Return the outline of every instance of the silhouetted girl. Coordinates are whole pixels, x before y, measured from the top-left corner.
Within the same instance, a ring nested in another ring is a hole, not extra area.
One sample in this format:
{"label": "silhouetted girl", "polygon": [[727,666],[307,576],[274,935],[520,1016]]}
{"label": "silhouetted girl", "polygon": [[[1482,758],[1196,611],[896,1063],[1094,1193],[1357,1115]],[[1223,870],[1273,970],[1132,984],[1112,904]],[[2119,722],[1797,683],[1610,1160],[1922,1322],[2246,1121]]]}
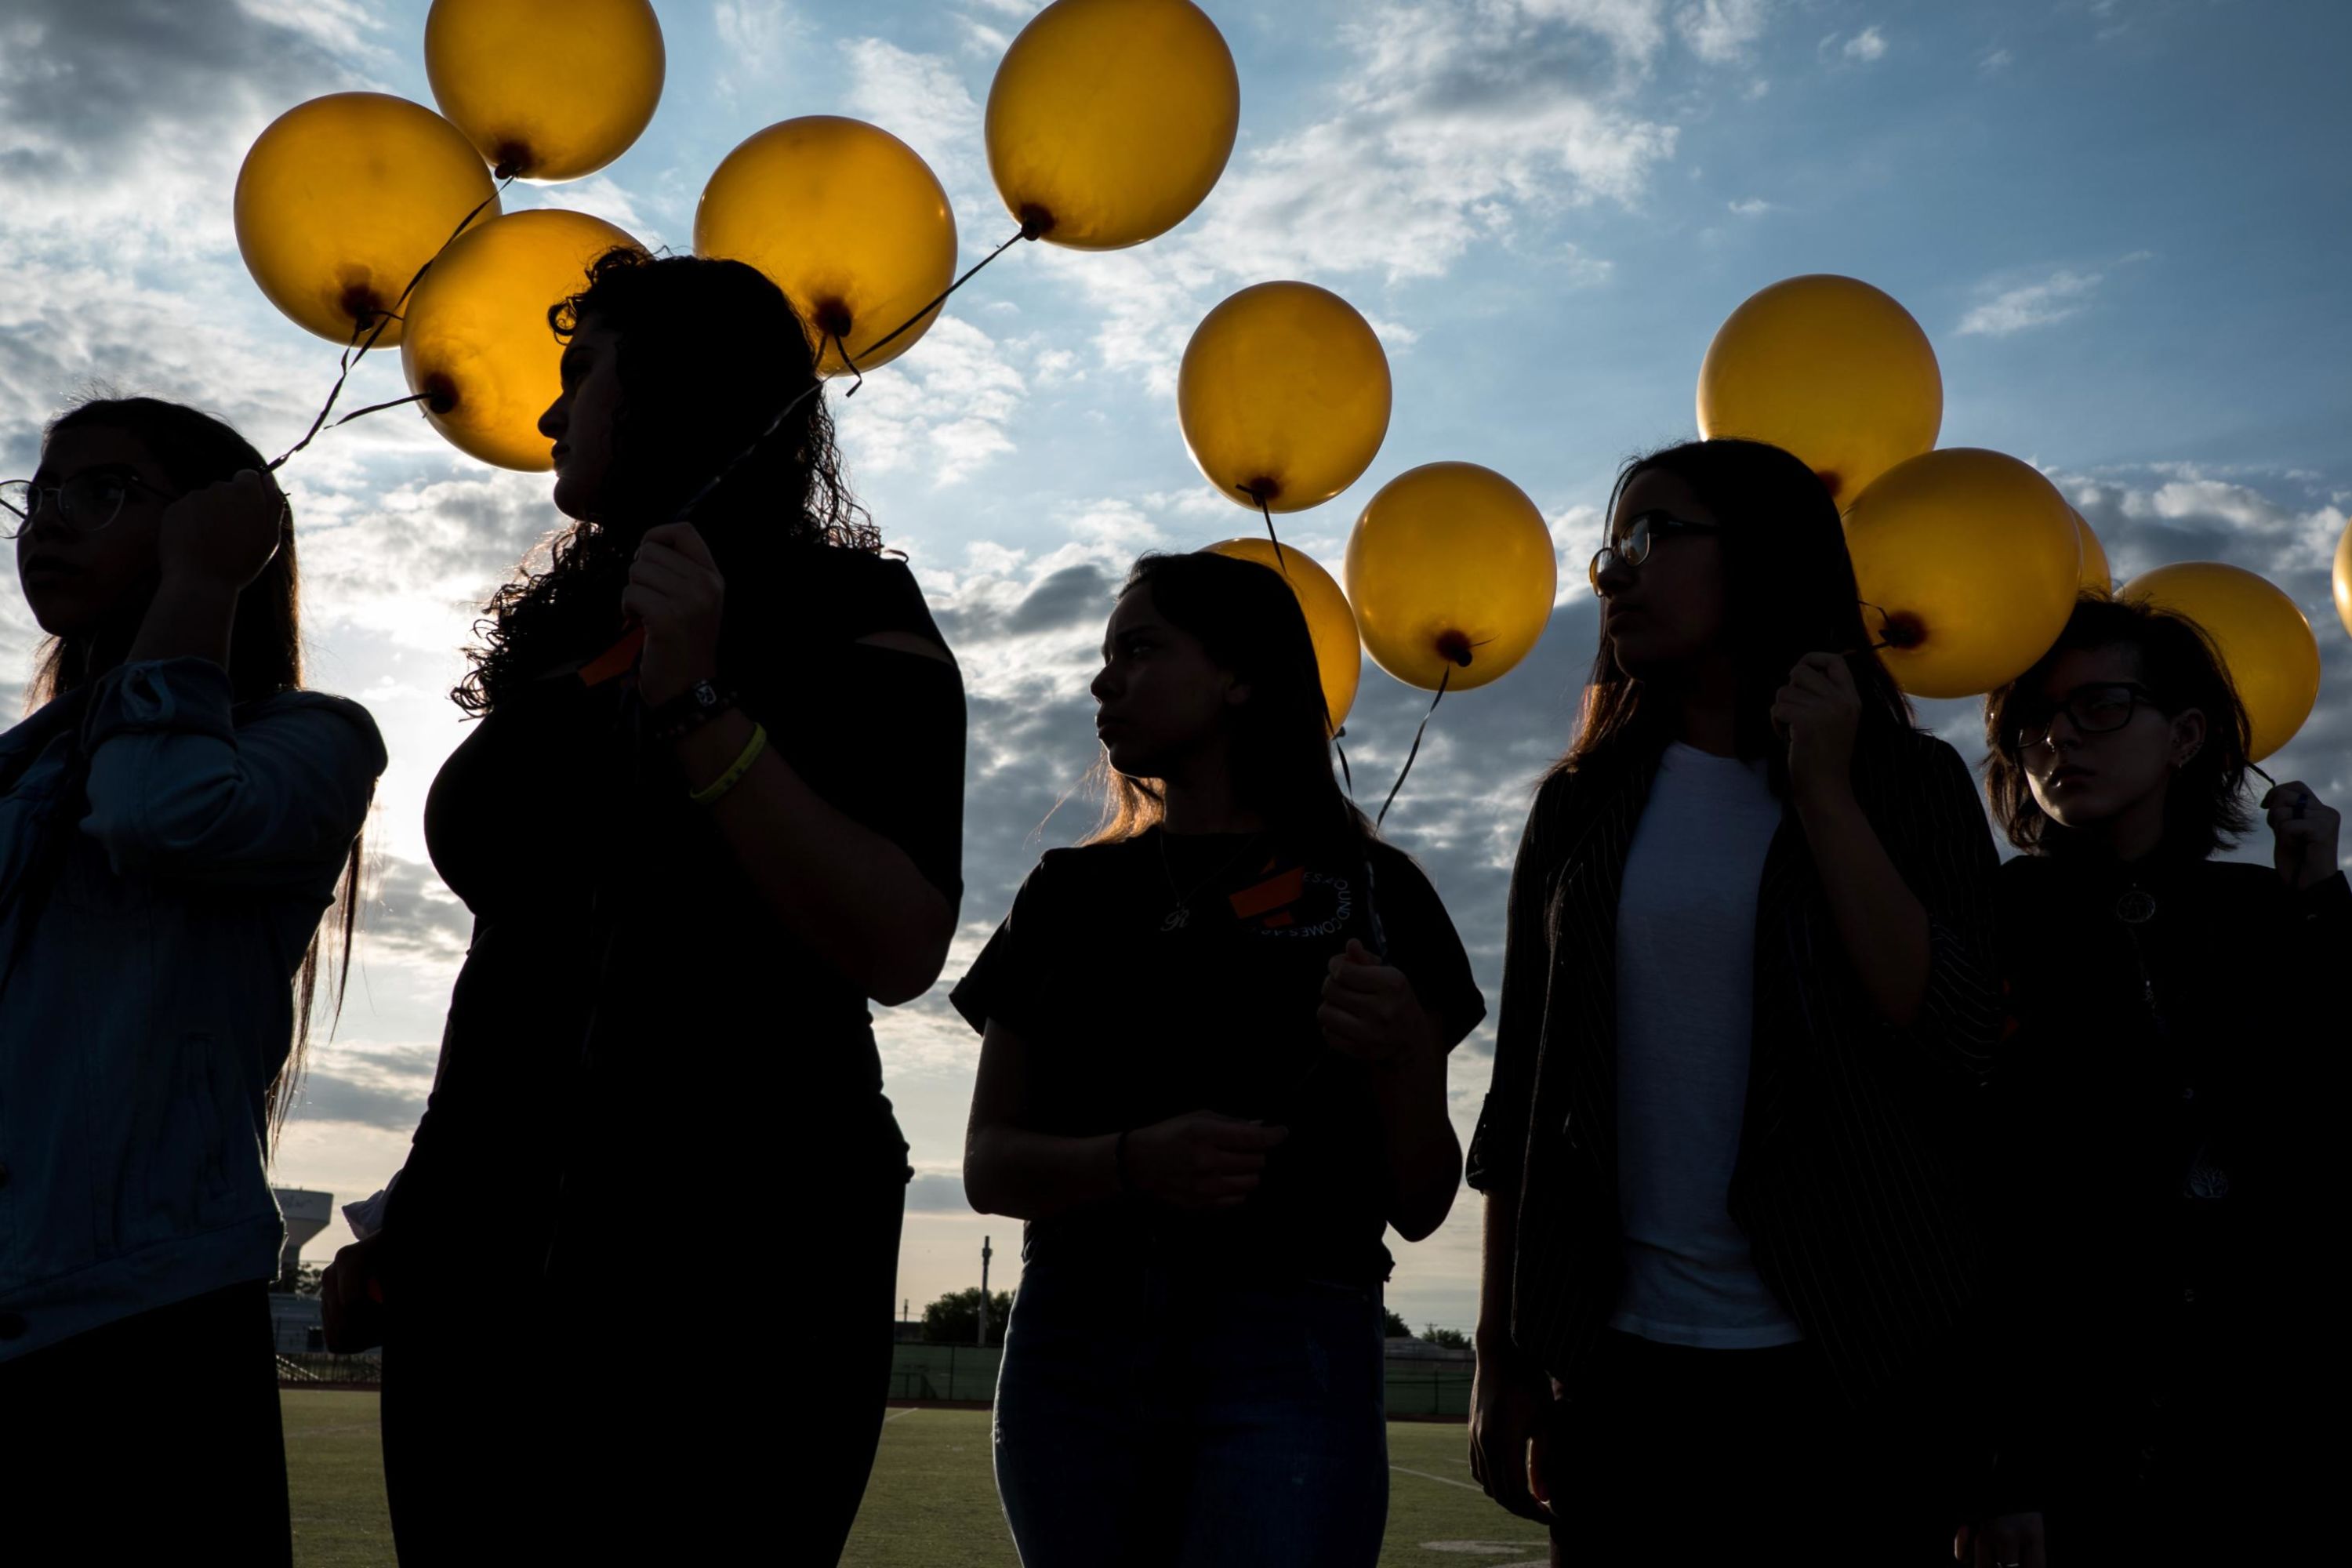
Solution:
{"label": "silhouetted girl", "polygon": [[2316,1473],[2327,1443],[2313,1426],[2336,1386],[2310,1315],[2332,1299],[2340,1177],[2343,977],[2352,965],[2352,892],[2337,867],[2339,817],[2298,780],[2280,784],[2262,798],[2273,840],[2271,866],[2214,859],[2248,829],[2246,715],[2213,649],[2193,623],[2144,605],[2086,595],[2051,653],[1986,702],[1987,774],[1994,817],[2023,854],[2000,868],[1999,903],[2012,1028],[1996,1081],[2004,1137],[1991,1163],[2005,1243],[1995,1272],[2009,1332],[2005,1384],[1985,1394],[2001,1418],[2000,1482],[1969,1557],[1977,1563],[2039,1563],[2045,1544],[2056,1563],[2286,1562],[2308,1551],[2334,1477]]}
{"label": "silhouetted girl", "polygon": [[[492,1556],[481,1530],[502,1518],[519,1561],[707,1562],[768,1548],[780,1516],[806,1561],[832,1563],[857,1510],[887,1393],[906,1150],[885,1097],[867,1007],[920,994],[942,964],[959,900],[963,704],[960,679],[916,584],[842,489],[828,416],[813,395],[682,523],[672,517],[813,382],[811,349],[784,296],[741,263],[612,252],[552,321],[565,341],[562,394],[540,424],[553,444],[556,505],[575,520],[544,567],[498,593],[458,703],[482,721],[443,767],[425,809],[435,866],[477,916],[472,947],[453,994],[436,1087],[384,1218],[385,1445],[402,1556],[428,1564]],[[814,1447],[743,1427],[740,1374],[696,1365],[705,1352],[784,1341],[821,1347],[776,1387]],[[645,630],[642,658],[604,657],[628,617]]]}
{"label": "silhouetted girl", "polygon": [[1485,1011],[1450,921],[1417,866],[1377,839],[1332,777],[1321,689],[1306,623],[1289,586],[1268,567],[1207,553],[1144,557],[1118,597],[1092,687],[1108,784],[1105,824],[1084,846],[1046,853],[952,999],[984,1037],[964,1167],[973,1206],[1028,1221],[994,1411],[997,1484],[1024,1564],[1372,1564],[1387,1511],[1381,1288],[1390,1269],[1383,1227],[1417,1241],[1443,1222],[1458,1185],[1461,1152],[1446,1110],[1445,1057]]}
{"label": "silhouetted girl", "polygon": [[385,755],[373,721],[357,703],[303,689],[299,584],[289,511],[257,450],[226,425],[180,405],[137,398],[87,402],[50,425],[34,479],[0,489],[0,525],[13,536],[26,604],[49,639],[29,693],[30,717],[0,737],[0,1553],[26,1561],[169,1562],[199,1548],[207,1560],[266,1564],[289,1562],[287,1487],[268,1294],[285,1234],[265,1169],[301,1064],[321,955],[320,917],[339,898],[347,966],[361,831]]}
{"label": "silhouetted girl", "polygon": [[1761,1561],[1892,1565],[1948,1560],[1960,1502],[1948,1420],[1930,1399],[1979,1289],[1979,1242],[1963,1185],[1960,1128],[1997,1036],[1990,907],[1993,852],[1969,772],[1950,748],[1921,732],[1869,643],[1836,509],[1814,474],[1777,447],[1720,439],[1667,448],[1621,473],[1591,579],[1602,602],[1601,636],[1574,745],[1540,785],[1513,876],[1496,1063],[1469,1165],[1487,1208],[1472,1456],[1483,1483],[1507,1508],[1552,1523],[1556,1561],[1585,1564]]}

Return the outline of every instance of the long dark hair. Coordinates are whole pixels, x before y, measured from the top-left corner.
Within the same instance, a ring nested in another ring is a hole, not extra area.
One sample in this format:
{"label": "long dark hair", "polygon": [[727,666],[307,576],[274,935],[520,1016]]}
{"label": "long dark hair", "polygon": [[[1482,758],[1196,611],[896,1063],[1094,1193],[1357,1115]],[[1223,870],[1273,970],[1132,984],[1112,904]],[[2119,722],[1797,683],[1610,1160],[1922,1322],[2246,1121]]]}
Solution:
{"label": "long dark hair", "polygon": [[[1335,845],[1353,854],[1374,834],[1370,824],[1341,790],[1330,764],[1328,712],[1307,623],[1294,591],[1273,567],[1202,550],[1192,553],[1149,553],[1137,560],[1119,592],[1149,589],[1154,609],[1166,623],[1199,640],[1212,661],[1250,685],[1249,700],[1227,710],[1235,799],[1302,845]],[[1103,816],[1086,843],[1131,838],[1162,820],[1165,800],[1154,782],[1117,773],[1104,756],[1096,763],[1103,795]]]}
{"label": "long dark hair", "polygon": [[[576,521],[550,537],[543,571],[526,561],[485,607],[468,671],[451,695],[468,714],[484,714],[520,679],[568,658],[593,653],[619,634],[621,596],[635,544],[647,528],[665,521],[743,449],[814,379],[814,360],[803,323],[779,288],[742,262],[688,256],[654,257],[617,247],[591,264],[583,289],[550,309],[549,327],[565,341],[590,317],[616,333],[622,394],[609,516]],[[829,413],[819,392],[803,400],[782,426],[699,505],[695,517],[735,595],[757,588],[793,544],[879,550],[879,533],[846,489]]]}
{"label": "long dark hair", "polygon": [[2252,826],[2244,794],[2252,729],[2243,705],[2209,635],[2191,619],[2150,605],[2088,590],[2081,595],[2056,643],[2025,673],[1988,695],[1985,705],[1986,779],[1991,816],[2017,848],[2031,853],[2072,848],[2074,836],[2045,814],[2032,793],[2017,737],[2028,720],[2043,716],[2043,682],[2063,652],[2117,647],[2130,648],[2157,708],[2168,718],[2196,708],[2206,719],[2206,739],[2168,784],[2162,847],[2166,854],[2201,858],[2231,846]]}
{"label": "long dark hair", "polygon": [[[96,427],[120,431],[135,438],[182,495],[233,478],[242,469],[268,473],[268,463],[247,439],[221,420],[184,405],[146,397],[102,397],[83,402],[49,423],[44,442],[68,429]],[[249,703],[303,685],[299,576],[290,504],[284,514],[278,548],[260,574],[239,594],[230,633],[228,676],[234,702]],[[355,942],[362,889],[364,829],[352,842],[334,890],[333,902],[304,953],[295,979],[295,1028],[289,1057],[266,1094],[268,1134],[274,1152],[304,1070],[322,967],[332,973],[331,1033],[339,1018]],[[75,689],[100,672],[89,669],[93,638],[51,637],[40,647],[27,704],[35,708]]]}
{"label": "long dark hair", "polygon": [[[1612,528],[1622,493],[1639,475],[1659,469],[1681,479],[1716,516],[1728,587],[1725,647],[1738,671],[1734,719],[1738,754],[1768,759],[1775,793],[1786,793],[1786,755],[1770,729],[1770,702],[1799,660],[1813,651],[1853,652],[1847,662],[1860,694],[1864,727],[1910,727],[1912,711],[1890,673],[1872,651],[1837,507],[1814,470],[1782,448],[1749,440],[1726,438],[1678,444],[1634,459],[1622,468],[1612,491],[1603,526]],[[1672,703],[1653,700],[1643,681],[1621,670],[1604,637],[1587,679],[1578,735],[1554,771],[1651,763],[1672,738],[1676,714]]]}

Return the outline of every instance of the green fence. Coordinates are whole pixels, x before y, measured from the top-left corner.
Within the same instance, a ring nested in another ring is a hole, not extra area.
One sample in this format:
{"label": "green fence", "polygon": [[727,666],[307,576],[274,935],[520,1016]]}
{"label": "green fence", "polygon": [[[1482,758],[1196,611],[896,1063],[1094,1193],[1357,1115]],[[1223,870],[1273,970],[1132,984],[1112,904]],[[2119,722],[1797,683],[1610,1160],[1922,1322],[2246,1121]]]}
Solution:
{"label": "green fence", "polygon": [[[895,1345],[889,1396],[896,1401],[992,1401],[1001,1349],[904,1342]],[[1472,1368],[1468,1362],[1431,1363],[1399,1358],[1386,1363],[1385,1392],[1388,1413],[1392,1416],[1466,1417],[1470,1400]]]}
{"label": "green fence", "polygon": [[1392,1418],[1417,1416],[1466,1417],[1470,1405],[1472,1368],[1469,1363],[1430,1363],[1393,1359],[1386,1363],[1385,1391],[1387,1414]]}
{"label": "green fence", "polygon": [[890,1396],[898,1400],[938,1400],[990,1401],[993,1398],[1001,1349],[922,1343],[900,1343],[894,1346]]}

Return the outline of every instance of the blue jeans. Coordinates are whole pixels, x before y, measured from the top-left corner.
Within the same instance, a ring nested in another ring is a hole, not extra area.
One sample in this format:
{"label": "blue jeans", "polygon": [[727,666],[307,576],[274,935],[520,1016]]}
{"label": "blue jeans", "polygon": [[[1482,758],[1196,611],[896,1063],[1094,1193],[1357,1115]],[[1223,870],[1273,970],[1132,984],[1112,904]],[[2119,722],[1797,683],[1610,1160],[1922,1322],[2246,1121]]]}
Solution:
{"label": "blue jeans", "polygon": [[1006,1333],[995,1404],[993,1444],[997,1486],[1024,1568],[1075,1568],[1159,1564],[1178,1568],[1371,1568],[1379,1557],[1388,1502],[1381,1315],[1373,1289],[1318,1281],[1206,1283],[1192,1279],[1181,1260],[1092,1255],[1034,1258],[1026,1265]]}

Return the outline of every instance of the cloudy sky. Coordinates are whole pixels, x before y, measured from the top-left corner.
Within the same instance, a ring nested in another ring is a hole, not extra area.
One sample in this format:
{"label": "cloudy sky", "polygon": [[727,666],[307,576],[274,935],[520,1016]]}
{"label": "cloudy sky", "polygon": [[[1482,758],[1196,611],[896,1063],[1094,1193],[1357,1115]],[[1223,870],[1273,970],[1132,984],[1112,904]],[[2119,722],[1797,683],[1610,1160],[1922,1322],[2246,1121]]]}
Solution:
{"label": "cloudy sky", "polygon": [[[858,491],[924,581],[963,662],[971,693],[965,921],[947,976],[960,975],[1039,850],[1077,836],[1085,812],[1048,813],[1092,757],[1086,683],[1113,577],[1139,550],[1202,545],[1250,527],[1190,466],[1173,414],[1173,372],[1192,325],[1233,289],[1272,278],[1303,278],[1343,292],[1378,327],[1396,374],[1396,412],[1385,449],[1354,491],[1287,522],[1286,539],[1335,566],[1349,523],[1379,483],[1422,461],[1468,458],[1509,473],[1551,518],[1562,561],[1560,605],[1538,652],[1504,682],[1447,701],[1390,825],[1444,893],[1494,997],[1507,868],[1535,773],[1560,748],[1596,626],[1581,574],[1615,464],[1693,431],[1693,378],[1715,325],[1756,288],[1803,271],[1856,274],[1901,298],[1935,340],[1948,388],[1942,444],[2000,447],[2049,470],[2102,534],[2120,576],[2170,560],[2224,559],[2268,574],[2304,605],[2327,660],[2321,711],[2272,769],[2352,799],[2352,648],[2328,604],[2327,561],[2352,496],[2352,323],[2344,277],[2352,7],[2308,0],[1208,0],[1242,73],[1241,139],[1223,183],[1188,223],[1149,247],[1100,256],[1020,247],[958,298],[954,312],[838,413]],[[274,452],[299,436],[331,376],[336,350],[279,318],[242,271],[229,204],[242,152],[271,117],[310,96],[362,86],[425,100],[421,0],[9,0],[0,40],[0,470],[30,472],[43,420],[96,381],[213,407]],[[429,1082],[445,1000],[469,925],[425,858],[421,802],[462,728],[447,700],[473,608],[555,520],[544,477],[498,473],[455,453],[404,410],[327,436],[287,470],[300,525],[315,682],[367,702],[392,746],[373,832],[383,868],[340,1032],[319,1052],[277,1179],[357,1197],[397,1168]],[[814,111],[871,119],[921,152],[953,197],[969,260],[1012,231],[987,178],[978,127],[991,74],[1028,0],[656,0],[670,58],[663,107],[632,152],[586,182],[512,191],[507,206],[572,205],[683,250],[702,183],[729,148],[764,124]],[[885,1064],[917,1163],[900,1283],[914,1304],[976,1279],[983,1233],[1011,1281],[1018,1226],[971,1213],[956,1175],[976,1044],[945,1007],[945,985],[880,1020]],[[1438,1237],[1402,1252],[1391,1300],[1412,1321],[1467,1324],[1475,1313],[1475,1204],[1467,1200]],[[1360,778],[1391,777],[1423,699],[1370,668],[1349,735]],[[14,595],[0,608],[0,700],[14,713],[36,634]],[[1452,1092],[1465,1138],[1488,1072],[1490,1034],[1457,1053]],[[790,1248],[793,1216],[744,1192],[744,1239]],[[352,405],[404,394],[391,354],[355,377]],[[1967,704],[1930,704],[1922,716],[1975,758]]]}

